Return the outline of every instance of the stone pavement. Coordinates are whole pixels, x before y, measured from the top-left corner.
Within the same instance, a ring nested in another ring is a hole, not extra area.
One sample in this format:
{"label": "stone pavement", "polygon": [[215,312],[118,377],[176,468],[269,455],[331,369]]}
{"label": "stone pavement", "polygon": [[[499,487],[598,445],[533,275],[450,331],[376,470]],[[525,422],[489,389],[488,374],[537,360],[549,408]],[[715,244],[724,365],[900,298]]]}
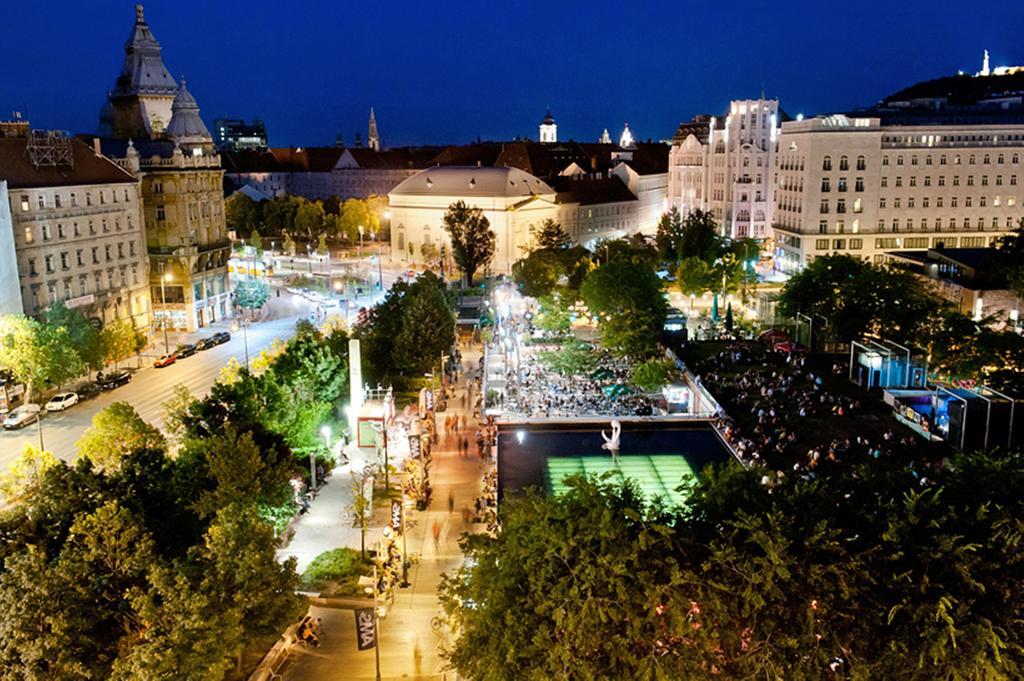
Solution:
{"label": "stone pavement", "polygon": [[[462,396],[466,394],[466,377],[460,381],[447,412],[438,413],[439,428],[443,434],[444,415],[452,413],[466,416],[468,429],[459,436],[442,437],[440,444],[434,448],[430,476],[433,492],[432,504],[426,511],[409,513],[408,551],[421,557],[409,570],[410,587],[397,590],[387,616],[380,621],[381,679],[409,679],[454,681],[458,678],[454,672],[444,670],[438,649],[445,641],[445,631],[435,633],[430,621],[441,612],[436,593],[442,573],[457,569],[464,560],[457,540],[465,530],[480,531],[481,525],[464,526],[461,511],[464,507],[472,508],[474,500],[481,494],[483,467],[474,452],[468,459],[459,456],[458,440],[467,437],[475,453],[475,425],[470,404],[462,408]],[[283,679],[308,681],[321,679],[358,680],[375,678],[374,650],[357,651],[354,614],[352,610],[312,607],[310,613],[323,619],[322,645],[314,649],[299,648]],[[340,546],[359,547],[359,532],[347,521],[339,521],[339,510],[347,506],[345,478],[336,473],[312,506],[311,513],[300,520],[292,544],[280,555],[294,555],[300,559],[299,571],[320,551]],[[464,364],[475,368],[479,357],[479,349],[463,350]],[[441,526],[440,540],[435,546],[431,530],[435,522]],[[376,540],[383,528],[374,528],[367,536],[367,545]],[[453,510],[449,513],[449,494],[454,499]]]}

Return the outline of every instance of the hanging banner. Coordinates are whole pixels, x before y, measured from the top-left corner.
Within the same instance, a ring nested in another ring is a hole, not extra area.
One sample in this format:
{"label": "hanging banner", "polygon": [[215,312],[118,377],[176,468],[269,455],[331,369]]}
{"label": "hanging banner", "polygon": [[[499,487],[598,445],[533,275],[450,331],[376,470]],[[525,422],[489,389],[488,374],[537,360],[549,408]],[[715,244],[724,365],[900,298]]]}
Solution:
{"label": "hanging banner", "polygon": [[403,508],[402,501],[398,499],[392,499],[391,504],[391,529],[397,534],[401,534],[402,530],[402,518]]}
{"label": "hanging banner", "polygon": [[418,458],[420,455],[420,449],[421,443],[419,435],[409,435],[410,454],[412,458]]}
{"label": "hanging banner", "polygon": [[356,628],[358,650],[362,651],[371,649],[375,647],[377,643],[376,638],[375,615],[373,608],[354,609]]}

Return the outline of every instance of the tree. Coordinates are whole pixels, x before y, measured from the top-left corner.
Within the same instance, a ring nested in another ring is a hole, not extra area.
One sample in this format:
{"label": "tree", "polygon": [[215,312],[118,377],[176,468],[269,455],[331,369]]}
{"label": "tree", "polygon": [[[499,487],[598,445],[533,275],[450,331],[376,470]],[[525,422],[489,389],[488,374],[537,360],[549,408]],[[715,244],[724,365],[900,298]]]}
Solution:
{"label": "tree", "polygon": [[682,259],[676,275],[678,288],[683,295],[690,296],[698,296],[713,289],[720,281],[718,275],[710,265],[700,258],[694,257],[690,257]]}
{"label": "tree", "polygon": [[1018,298],[1024,301],[1024,217],[1018,221],[1018,225],[1013,233],[1001,237],[998,246],[1001,257],[999,268],[1004,272],[1011,289]]}
{"label": "tree", "polygon": [[114,363],[116,369],[118,363],[131,356],[139,353],[146,345],[146,336],[129,321],[121,319],[117,319],[105,326],[101,333],[103,346],[105,350],[107,361]]}
{"label": "tree", "polygon": [[263,254],[263,242],[259,231],[254,228],[250,234],[250,244],[254,250],[257,258],[262,258]]}
{"label": "tree", "polygon": [[187,421],[189,411],[196,402],[196,398],[184,384],[176,384],[171,389],[171,397],[162,404],[164,411],[164,429],[168,436],[169,441],[177,445],[183,444],[186,433]]}
{"label": "tree", "polygon": [[676,263],[681,259],[684,237],[683,220],[677,208],[673,206],[668,212],[662,214],[657,227],[656,242],[660,258],[667,263]]}
{"label": "tree", "polygon": [[350,474],[350,486],[352,502],[349,507],[349,511],[354,517],[360,529],[361,545],[361,556],[364,561],[366,557],[365,541],[368,524],[367,514],[372,512],[372,499],[366,494],[367,482],[370,478],[369,474],[352,470]]}
{"label": "tree", "polygon": [[649,265],[626,260],[613,260],[589,273],[581,288],[581,295],[591,313],[597,316],[603,344],[617,354],[642,359],[656,354],[666,317],[664,296],[661,287],[661,282]]}
{"label": "tree", "polygon": [[378,233],[380,229],[380,218],[378,212],[369,199],[350,198],[346,200],[343,206],[341,216],[341,225],[344,236],[352,241],[356,241],[360,238],[359,227],[363,226],[363,235],[368,238]]}
{"label": "tree", "polygon": [[572,319],[568,306],[563,297],[556,293],[539,298],[540,311],[535,320],[536,326],[542,330],[562,334],[568,333],[571,329]]}
{"label": "tree", "polygon": [[237,191],[225,200],[224,215],[228,228],[239,234],[248,234],[256,229],[259,223],[260,211],[259,206],[247,195],[241,191]]}
{"label": "tree", "polygon": [[298,206],[295,212],[294,219],[294,227],[297,232],[302,235],[308,240],[312,240],[315,235],[321,233],[323,228],[324,212],[322,205],[319,201],[307,201],[303,200]]}
{"label": "tree", "polygon": [[433,285],[418,287],[414,285],[413,296],[404,308],[402,328],[394,339],[393,361],[396,368],[407,376],[419,376],[433,367],[442,354],[448,354],[455,341],[455,316],[439,285]]}
{"label": "tree", "polygon": [[24,495],[29,494],[36,489],[46,471],[58,464],[58,459],[50,452],[29,444],[25,444],[20,455],[10,465],[7,471],[0,474],[0,494],[6,503],[11,504]]}
{"label": "tree", "polygon": [[557,251],[568,248],[571,244],[571,238],[560,224],[549,218],[543,221],[540,226],[532,228],[532,235],[536,244],[538,249],[544,250],[544,249]]}
{"label": "tree", "polygon": [[564,376],[580,376],[588,374],[596,368],[599,358],[591,346],[575,338],[570,338],[556,350],[547,350],[539,352],[539,358],[555,372]]}
{"label": "tree", "polygon": [[328,249],[326,234],[322,232],[318,236],[318,243],[316,251],[318,255],[323,256],[329,256],[329,247]]}
{"label": "tree", "polygon": [[466,284],[471,286],[474,275],[479,268],[487,265],[493,257],[496,249],[496,236],[482,210],[477,207],[470,207],[461,200],[450,205],[443,219],[444,226],[450,237],[454,259],[463,273]]}
{"label": "tree", "polygon": [[290,234],[286,234],[283,242],[282,246],[285,252],[287,252],[290,256],[294,257],[296,253],[296,243],[292,238]]}
{"label": "tree", "polygon": [[270,296],[270,288],[266,281],[260,279],[250,278],[245,278],[240,280],[236,285],[234,293],[234,302],[241,308],[252,312],[261,308],[265,305]]}
{"label": "tree", "polygon": [[67,328],[62,326],[52,327],[19,315],[0,316],[0,368],[4,369],[17,381],[26,385],[25,399],[26,403],[31,401],[35,390],[49,382],[58,385],[80,374],[83,366]]}
{"label": "tree", "polygon": [[695,257],[711,262],[717,257],[721,241],[718,232],[718,223],[711,212],[695,210],[687,215],[682,224],[682,239],[678,246],[679,259]]}
{"label": "tree", "polygon": [[82,364],[92,370],[100,370],[105,362],[105,352],[100,332],[82,313],[79,309],[68,309],[63,302],[58,301],[50,305],[43,313],[43,323],[50,328],[63,327],[67,329],[71,345],[79,356]]}
{"label": "tree", "polygon": [[439,249],[432,243],[425,242],[421,244],[420,253],[425,263],[426,263],[439,257]]}
{"label": "tree", "polygon": [[113,472],[119,469],[125,456],[142,449],[163,449],[165,442],[160,431],[143,420],[128,402],[116,402],[94,415],[91,426],[76,443],[76,448],[79,455],[90,462],[98,471]]}
{"label": "tree", "polygon": [[532,297],[541,297],[550,294],[554,289],[565,272],[563,263],[558,254],[550,250],[537,250],[513,264],[512,273],[514,279],[525,295]]}
{"label": "tree", "polygon": [[327,213],[323,222],[324,233],[332,239],[339,239],[346,238],[343,222],[341,216],[333,213]]}
{"label": "tree", "polygon": [[457,633],[448,661],[466,677],[491,679],[606,678],[847,679],[1012,679],[1024,662],[1024,633],[1015,623],[1024,602],[1024,558],[1015,539],[1024,526],[1019,486],[1024,480],[1024,461],[1019,454],[976,454],[955,456],[948,466],[929,471],[927,483],[900,467],[864,466],[853,476],[826,476],[762,485],[761,472],[734,464],[711,466],[681,487],[687,498],[682,508],[642,497],[633,483],[571,477],[560,497],[505,498],[499,535],[471,535],[462,540],[469,566],[444,577],[440,597]]}
{"label": "tree", "polygon": [[636,366],[633,370],[631,376],[632,383],[646,392],[653,392],[660,389],[669,383],[676,369],[672,362],[664,359],[650,359]]}

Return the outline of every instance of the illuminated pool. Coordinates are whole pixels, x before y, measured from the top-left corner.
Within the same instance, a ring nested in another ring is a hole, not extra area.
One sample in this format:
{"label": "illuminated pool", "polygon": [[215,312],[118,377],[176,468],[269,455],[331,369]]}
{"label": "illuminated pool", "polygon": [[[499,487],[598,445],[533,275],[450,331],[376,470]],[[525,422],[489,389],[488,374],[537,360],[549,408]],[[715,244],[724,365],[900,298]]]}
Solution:
{"label": "illuminated pool", "polygon": [[537,488],[549,494],[560,495],[565,489],[563,481],[567,476],[581,473],[599,475],[611,471],[616,479],[634,479],[648,498],[659,496],[673,503],[681,503],[685,498],[675,489],[687,478],[695,477],[706,464],[729,461],[731,455],[708,422],[624,422],[617,465],[602,445],[601,429],[610,432],[609,423],[499,425],[498,438],[498,497],[530,488]]}

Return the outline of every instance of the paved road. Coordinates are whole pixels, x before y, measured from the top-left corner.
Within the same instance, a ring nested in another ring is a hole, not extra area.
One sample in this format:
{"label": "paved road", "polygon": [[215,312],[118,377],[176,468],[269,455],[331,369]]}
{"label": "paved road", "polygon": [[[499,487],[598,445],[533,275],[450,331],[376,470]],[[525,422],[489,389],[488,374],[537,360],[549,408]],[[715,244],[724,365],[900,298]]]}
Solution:
{"label": "paved road", "polygon": [[[243,332],[233,331],[231,341],[181,360],[167,368],[155,369],[148,363],[135,372],[129,384],[82,403],[65,412],[44,416],[42,424],[44,447],[62,459],[70,461],[76,457],[74,446],[97,412],[117,401],[128,401],[143,419],[158,426],[162,425],[164,414],[163,404],[169,397],[173,386],[183,384],[195,395],[205,395],[219,375],[220,369],[233,356],[244,365],[245,355]],[[248,345],[250,358],[257,356],[262,349],[271,345],[275,338],[285,340],[294,334],[297,318],[308,315],[311,306],[308,301],[282,292],[281,297],[272,296],[266,321],[254,323],[248,329]],[[21,430],[0,432],[0,470],[6,470],[12,460],[18,456],[26,443],[39,444],[38,426],[32,424]],[[218,325],[191,337],[202,337],[227,327]],[[129,368],[136,366],[135,359],[124,364]],[[162,350],[162,339],[156,345]],[[172,348],[176,341],[171,338]]]}

